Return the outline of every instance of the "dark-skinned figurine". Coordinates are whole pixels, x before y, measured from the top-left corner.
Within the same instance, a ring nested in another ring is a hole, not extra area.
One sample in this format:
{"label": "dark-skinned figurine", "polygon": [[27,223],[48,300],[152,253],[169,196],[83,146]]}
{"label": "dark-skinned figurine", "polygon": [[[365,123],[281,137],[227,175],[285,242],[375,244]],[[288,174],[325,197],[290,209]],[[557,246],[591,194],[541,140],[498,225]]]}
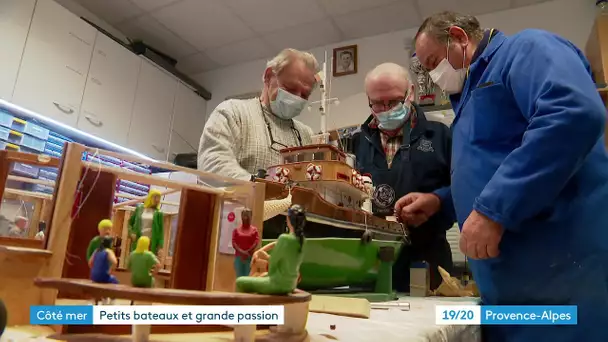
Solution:
{"label": "dark-skinned figurine", "polygon": [[265,294],[276,295],[282,295],[292,293],[295,289],[298,282],[300,265],[302,264],[305,248],[305,242],[304,231],[306,224],[306,216],[304,210],[301,206],[296,204],[291,206],[288,211],[287,220],[288,232],[280,235],[272,249],[272,254],[268,261],[268,273],[260,277],[245,276],[237,278],[236,283],[237,291],[240,292]]}

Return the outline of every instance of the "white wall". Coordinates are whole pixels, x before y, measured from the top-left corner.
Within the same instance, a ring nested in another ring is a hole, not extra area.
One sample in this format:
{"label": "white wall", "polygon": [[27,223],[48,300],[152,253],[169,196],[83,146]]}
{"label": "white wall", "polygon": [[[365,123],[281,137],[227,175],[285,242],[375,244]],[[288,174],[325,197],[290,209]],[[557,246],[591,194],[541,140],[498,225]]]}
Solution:
{"label": "white wall", "polygon": [[[417,28],[410,29],[316,48],[311,50],[321,62],[325,49],[330,53],[335,47],[353,44],[358,44],[359,74],[336,78],[332,80],[331,96],[340,98],[340,104],[332,107],[327,123],[329,129],[359,124],[365,120],[369,114],[367,99],[363,90],[363,81],[366,73],[376,65],[386,61],[395,62],[407,66],[409,58],[404,42],[415,35]],[[539,28],[554,32],[572,41],[583,50],[592,26],[595,14],[594,0],[555,0],[537,5],[483,15],[478,17],[483,26],[497,28],[508,34],[513,34],[525,28]],[[252,62],[211,71],[193,77],[212,93],[213,98],[208,102],[207,111],[211,112],[217,105],[227,97],[260,90],[262,85],[262,73],[265,67],[266,60],[258,60]],[[319,129],[320,124],[317,110],[313,108],[311,112],[306,111],[298,118],[315,130]],[[311,100],[319,100],[318,92]]]}

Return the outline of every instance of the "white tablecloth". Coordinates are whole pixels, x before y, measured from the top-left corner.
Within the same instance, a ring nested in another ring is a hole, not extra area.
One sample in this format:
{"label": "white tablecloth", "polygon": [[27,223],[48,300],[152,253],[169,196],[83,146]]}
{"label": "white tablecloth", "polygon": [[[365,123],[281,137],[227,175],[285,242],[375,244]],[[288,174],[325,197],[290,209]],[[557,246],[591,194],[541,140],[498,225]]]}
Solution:
{"label": "white tablecloth", "polygon": [[[480,341],[480,326],[439,326],[435,324],[435,305],[477,304],[478,299],[470,298],[447,298],[431,297],[423,298],[407,297],[399,300],[399,302],[410,302],[410,311],[402,311],[397,309],[381,310],[372,309],[370,319],[359,319],[325,314],[309,313],[307,328],[313,342],[330,341],[363,342],[375,341],[384,342],[396,342],[400,341],[415,342],[475,342]],[[330,325],[335,325],[335,330],[330,329]]]}

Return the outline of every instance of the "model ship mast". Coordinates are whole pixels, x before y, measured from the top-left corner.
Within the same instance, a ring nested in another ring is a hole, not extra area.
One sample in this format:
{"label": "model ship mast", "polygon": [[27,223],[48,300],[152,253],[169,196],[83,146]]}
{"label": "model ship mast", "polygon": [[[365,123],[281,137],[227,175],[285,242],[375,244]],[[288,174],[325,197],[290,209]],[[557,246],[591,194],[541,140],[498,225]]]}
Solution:
{"label": "model ship mast", "polygon": [[327,119],[326,112],[327,94],[327,90],[325,86],[327,77],[327,51],[325,51],[324,58],[323,66],[320,77],[321,79],[320,83],[321,101],[319,110],[321,115],[321,133],[326,135],[327,131]]}
{"label": "model ship mast", "polygon": [[312,102],[312,104],[319,103],[319,110],[321,122],[320,123],[320,134],[316,136],[313,136],[313,141],[317,144],[329,144],[329,134],[327,128],[327,116],[329,112],[329,104],[338,104],[338,98],[330,98],[330,89],[327,75],[328,63],[328,56],[327,51],[325,51],[324,60],[321,71],[316,75],[320,86],[321,100]]}

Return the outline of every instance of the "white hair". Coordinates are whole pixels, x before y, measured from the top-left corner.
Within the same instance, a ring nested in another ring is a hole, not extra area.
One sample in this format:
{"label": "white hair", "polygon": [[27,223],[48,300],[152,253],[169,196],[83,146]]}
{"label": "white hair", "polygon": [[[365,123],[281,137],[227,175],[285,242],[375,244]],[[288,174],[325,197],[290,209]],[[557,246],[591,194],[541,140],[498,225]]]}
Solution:
{"label": "white hair", "polygon": [[288,48],[283,50],[277,55],[272,59],[268,61],[266,67],[269,68],[277,75],[288,65],[294,61],[299,60],[303,61],[307,67],[313,71],[316,74],[319,68],[319,65],[314,55],[308,52],[300,51],[292,48]]}
{"label": "white hair", "polygon": [[392,77],[401,78],[405,81],[408,86],[411,86],[412,82],[409,72],[403,67],[395,63],[384,63],[377,66],[373,69],[366,75],[365,82],[366,88],[370,81],[383,77],[388,76]]}

